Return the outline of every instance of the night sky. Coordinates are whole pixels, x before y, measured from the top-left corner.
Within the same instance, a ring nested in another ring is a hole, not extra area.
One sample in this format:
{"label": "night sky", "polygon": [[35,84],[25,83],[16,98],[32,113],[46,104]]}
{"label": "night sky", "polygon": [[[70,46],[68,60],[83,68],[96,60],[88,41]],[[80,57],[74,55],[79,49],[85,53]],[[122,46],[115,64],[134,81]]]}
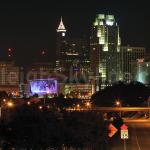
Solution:
{"label": "night sky", "polygon": [[58,26],[61,16],[62,16],[66,28],[70,36],[75,37],[89,36],[90,27],[94,20],[96,14],[101,13],[114,14],[117,21],[120,27],[122,41],[122,45],[145,46],[150,53],[150,44],[149,40],[150,30],[150,11],[149,6],[146,0],[140,1],[144,3],[142,3],[135,1],[127,0],[123,2],[120,0],[56,0],[58,1],[49,0],[49,3],[40,2],[14,2],[0,3],[0,54],[1,60],[5,52],[9,47],[13,48],[15,52],[15,59],[20,63],[26,63],[35,60],[35,55],[38,55],[40,50],[47,50],[48,56],[50,61],[54,60],[55,52],[56,27]]}

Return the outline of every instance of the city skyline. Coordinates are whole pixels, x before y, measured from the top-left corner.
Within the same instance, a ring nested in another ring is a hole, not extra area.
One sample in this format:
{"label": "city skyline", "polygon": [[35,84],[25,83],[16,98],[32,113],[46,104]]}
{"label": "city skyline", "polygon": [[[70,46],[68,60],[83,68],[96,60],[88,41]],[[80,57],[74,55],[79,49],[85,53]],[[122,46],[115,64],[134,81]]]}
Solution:
{"label": "city skyline", "polygon": [[150,145],[150,44],[149,40],[150,26],[150,15],[148,2],[142,1],[128,0],[124,1],[118,0],[50,0],[49,2],[41,1],[21,1],[17,2],[13,1],[4,1],[0,3],[0,150],[87,150],[118,150],[125,149],[140,150],[147,150]]}
{"label": "city skyline", "polygon": [[[51,54],[55,54],[56,34],[56,30],[59,24],[61,16],[63,17],[63,21],[66,28],[68,35],[74,37],[80,37],[85,36],[89,38],[91,26],[95,17],[98,13],[113,14],[115,17],[120,27],[120,32],[123,46],[128,44],[132,46],[142,46],[146,47],[148,53],[150,46],[148,36],[150,29],[149,30],[150,21],[144,18],[149,18],[149,14],[146,8],[146,3],[142,4],[136,1],[136,5],[132,2],[126,1],[126,3],[122,3],[118,1],[108,3],[108,1],[104,2],[103,0],[99,1],[94,1],[86,1],[86,3],[77,1],[72,3],[68,1],[57,3],[56,2],[49,5],[45,3],[26,3],[1,3],[0,8],[0,16],[1,20],[0,31],[0,41],[1,57],[3,52],[9,47],[14,49],[17,53],[17,57],[20,61],[19,55],[27,56],[29,51],[31,56],[32,56],[42,50],[47,50]],[[53,59],[51,56],[48,59]]]}

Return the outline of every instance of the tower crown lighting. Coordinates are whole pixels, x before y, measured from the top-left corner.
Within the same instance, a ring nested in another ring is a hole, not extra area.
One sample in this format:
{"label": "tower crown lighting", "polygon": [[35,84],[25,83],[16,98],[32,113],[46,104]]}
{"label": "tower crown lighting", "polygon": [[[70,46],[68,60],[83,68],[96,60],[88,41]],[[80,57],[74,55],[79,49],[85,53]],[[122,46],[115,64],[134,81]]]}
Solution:
{"label": "tower crown lighting", "polygon": [[94,26],[103,25],[111,26],[115,25],[115,19],[114,15],[110,15],[98,14],[94,23]]}
{"label": "tower crown lighting", "polygon": [[66,32],[66,30],[62,20],[62,18],[61,16],[61,20],[57,30],[57,32]]}

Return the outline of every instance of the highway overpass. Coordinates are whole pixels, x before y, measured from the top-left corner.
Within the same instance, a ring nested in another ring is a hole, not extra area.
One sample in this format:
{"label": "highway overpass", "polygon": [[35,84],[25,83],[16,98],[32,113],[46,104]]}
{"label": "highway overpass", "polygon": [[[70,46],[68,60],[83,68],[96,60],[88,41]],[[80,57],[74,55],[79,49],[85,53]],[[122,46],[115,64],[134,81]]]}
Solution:
{"label": "highway overpass", "polygon": [[138,111],[139,113],[139,111],[143,112],[150,111],[150,107],[94,107],[90,108],[74,108],[76,109],[72,108],[67,109],[67,111],[100,111],[105,112],[116,111],[114,112],[118,111],[121,112],[119,111],[125,112],[129,112]]}

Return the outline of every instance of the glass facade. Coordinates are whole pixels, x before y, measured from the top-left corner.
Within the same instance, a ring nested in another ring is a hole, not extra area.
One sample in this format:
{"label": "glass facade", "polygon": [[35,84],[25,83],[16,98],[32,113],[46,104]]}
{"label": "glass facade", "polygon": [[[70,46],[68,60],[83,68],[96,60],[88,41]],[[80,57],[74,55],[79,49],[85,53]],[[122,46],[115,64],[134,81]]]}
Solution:
{"label": "glass facade", "polygon": [[92,29],[92,31],[90,39],[90,47],[91,69],[95,76],[98,76],[95,74],[99,74],[102,82],[108,81],[106,82],[112,83],[117,81],[120,80],[121,76],[120,67],[120,48],[121,42],[119,32],[119,27],[117,24],[113,15],[110,15],[98,14],[95,19]]}
{"label": "glass facade", "polygon": [[132,77],[136,75],[132,75],[134,74],[135,65],[133,64],[137,64],[137,60],[141,60],[145,58],[145,48],[143,47],[136,47],[126,46],[122,46],[121,49],[121,68],[122,76],[122,80],[126,82],[130,82],[136,79],[134,78],[136,77]]}

